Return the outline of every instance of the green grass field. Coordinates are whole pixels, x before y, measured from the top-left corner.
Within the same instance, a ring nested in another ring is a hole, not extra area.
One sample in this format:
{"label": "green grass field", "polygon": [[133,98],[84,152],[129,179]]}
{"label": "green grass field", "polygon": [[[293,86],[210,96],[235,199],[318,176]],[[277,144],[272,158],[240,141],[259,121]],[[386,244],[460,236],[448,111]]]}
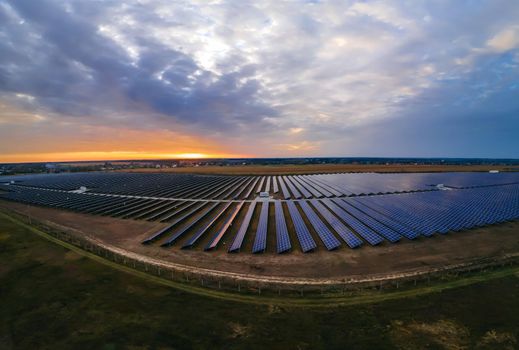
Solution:
{"label": "green grass field", "polygon": [[203,349],[234,348],[315,349],[514,349],[519,347],[519,278],[514,275],[431,294],[361,305],[329,307],[312,307],[251,304],[202,296],[159,284],[148,278],[144,278],[115,269],[41,238],[33,232],[11,220],[0,218],[0,349],[84,349]]}

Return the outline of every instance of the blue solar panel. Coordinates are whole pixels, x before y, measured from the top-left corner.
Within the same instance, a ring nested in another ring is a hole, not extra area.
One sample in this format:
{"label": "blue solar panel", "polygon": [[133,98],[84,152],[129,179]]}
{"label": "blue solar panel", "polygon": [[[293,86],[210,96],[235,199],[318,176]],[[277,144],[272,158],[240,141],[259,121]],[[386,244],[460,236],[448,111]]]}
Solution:
{"label": "blue solar panel", "polygon": [[281,201],[275,201],[275,214],[276,226],[277,248],[277,253],[282,253],[291,250],[291,245],[284,214]]}
{"label": "blue solar panel", "polygon": [[294,228],[303,252],[307,252],[312,250],[316,248],[316,244],[311,235],[293,201],[288,201],[286,202],[293,224],[294,224]]}
{"label": "blue solar panel", "polygon": [[302,197],[302,195],[301,194],[293,184],[290,178],[290,176],[283,177],[283,178],[285,181],[287,186],[288,186],[294,197],[294,198],[298,199]]}
{"label": "blue solar panel", "polygon": [[[187,207],[186,207],[181,210],[185,213],[177,218],[169,225],[166,228],[159,231],[148,238],[142,243],[149,243],[161,237],[171,229],[185,220],[198,210],[203,207],[206,203],[202,202],[194,202]],[[190,210],[184,210],[188,208]]]}
{"label": "blue solar panel", "polygon": [[397,194],[399,195],[383,196],[379,196],[358,198],[359,201],[375,208],[386,215],[399,222],[410,227],[414,230],[425,236],[433,235],[434,231],[424,219],[424,213],[427,213],[426,208],[423,208],[423,203],[420,201],[410,204],[407,197],[415,195],[405,194]]}
{"label": "blue solar panel", "polygon": [[186,203],[184,202],[175,202],[169,201],[163,205],[153,208],[148,211],[143,213],[137,217],[135,218],[142,218],[151,221],[155,219],[158,219],[164,216],[173,209],[174,213],[178,211],[176,209],[181,205]]}
{"label": "blue solar panel", "polygon": [[343,199],[334,199],[333,201],[361,221],[366,225],[370,227],[376,232],[388,240],[393,243],[397,242],[402,238],[397,232],[374,219],[367,215],[350,204],[347,200]]}
{"label": "blue solar panel", "polygon": [[[233,197],[233,199],[236,199],[241,198],[241,195],[248,192],[246,192],[246,191],[254,180],[256,178],[252,177],[249,177],[245,182],[238,190]],[[243,197],[246,198],[247,196]]]}
{"label": "blue solar panel", "polygon": [[257,184],[259,180],[260,179],[256,177],[252,183],[252,184],[249,188],[245,194],[243,198],[246,199],[249,197],[256,187]]}
{"label": "blue solar panel", "polygon": [[312,197],[312,193],[303,186],[303,183],[299,181],[300,180],[296,178],[298,177],[292,176],[291,179],[293,183],[295,186],[305,198],[310,198]]}
{"label": "blue solar panel", "polygon": [[219,204],[220,203],[212,203],[208,205],[202,210],[202,211],[196,214],[196,215],[191,221],[180,228],[169,238],[160,246],[167,246],[171,245],[177,240],[187,231],[203,218]]}
{"label": "blue solar panel", "polygon": [[235,218],[243,206],[244,202],[239,202],[236,206],[229,214],[225,220],[223,225],[214,235],[210,241],[203,250],[210,250],[216,248],[216,247],[227,231],[232,224]]}
{"label": "blue solar panel", "polygon": [[256,204],[256,202],[251,202],[251,203],[245,216],[242,222],[239,230],[235,237],[231,246],[229,249],[229,252],[234,252],[240,250],[247,230],[249,226],[251,219],[253,215]]}
{"label": "blue solar panel", "polygon": [[328,250],[337,249],[341,244],[340,242],[327,227],[320,219],[318,216],[308,204],[306,201],[300,201],[299,203],[316,232]]}
{"label": "blue solar panel", "polygon": [[279,182],[283,195],[284,199],[289,199],[291,196],[288,190],[284,181],[283,177],[279,176],[281,177],[278,177]]}
{"label": "blue solar panel", "polygon": [[371,217],[375,219],[389,227],[398,232],[409,239],[414,239],[419,236],[419,233],[411,228],[393,219],[392,217],[385,215],[381,212],[377,211],[371,207],[361,201],[357,199],[353,199],[350,203],[356,206],[356,208],[362,211]]}
{"label": "blue solar panel", "polygon": [[351,194],[351,192],[339,189],[338,187],[326,182],[325,180],[319,177],[315,176],[307,176],[307,180],[311,181],[319,185],[323,188],[325,188],[329,191],[335,196],[339,196],[338,197]]}
{"label": "blue solar panel", "polygon": [[231,204],[231,202],[228,202],[224,204],[224,205],[211,215],[210,219],[192,235],[188,240],[182,247],[183,248],[191,248],[202,236],[218,219],[227,209]]}
{"label": "blue solar panel", "polygon": [[347,244],[350,248],[354,248],[358,247],[362,245],[362,241],[349,229],[335,216],[325,207],[317,200],[312,200],[311,203],[319,212],[323,217],[338,234]]}
{"label": "blue solar panel", "polygon": [[265,181],[265,177],[261,177],[258,185],[256,191],[256,193],[258,193],[262,190],[264,181]]}
{"label": "blue solar panel", "polygon": [[303,183],[306,187],[312,194],[315,198],[320,198],[324,196],[329,197],[333,196],[333,194],[328,191],[321,186],[317,183],[312,181],[307,177],[301,176],[296,176],[297,179]]}
{"label": "blue solar panel", "polygon": [[271,178],[270,176],[266,178],[265,187],[264,191],[268,193],[270,192],[271,184],[271,180],[272,176]]}
{"label": "blue solar panel", "polygon": [[279,177],[275,176],[277,177],[272,177],[273,192],[278,194],[279,190],[277,179]]}
{"label": "blue solar panel", "polygon": [[[413,239],[419,235],[452,234],[458,231],[519,219],[519,173],[490,174],[486,173],[398,174],[329,174],[280,177],[161,174],[88,173],[83,174],[36,175],[3,177],[1,198],[24,203],[73,210],[86,213],[165,222],[171,221],[167,226],[147,239],[143,243],[158,240],[172,232],[186,234],[195,227],[200,227],[195,235],[186,241],[186,245],[190,246],[202,238],[205,230],[211,230],[217,222],[209,227],[205,227],[218,213],[213,210],[192,226],[188,225],[213,204],[218,204],[221,210],[222,202],[196,201],[190,199],[221,199],[251,197],[254,190],[282,191],[285,198],[312,198],[327,197],[321,201],[313,199],[300,205],[288,201],[287,206],[300,241],[308,230],[300,215],[306,216],[317,232],[326,235],[328,231],[353,247],[361,238],[373,244],[381,243],[384,237],[389,241],[395,242],[402,237]],[[227,209],[218,220],[222,222],[223,227],[235,220],[232,213],[235,208],[232,204],[233,210]],[[226,230],[217,229],[208,245],[209,249],[221,239]],[[285,229],[276,228],[277,243],[282,245]],[[383,195],[338,199],[339,197],[370,193]],[[235,246],[241,247],[246,232],[241,232],[241,236],[234,240]],[[239,224],[246,230],[251,221],[250,217]],[[79,186],[89,187],[86,193],[75,192]],[[283,204],[274,204],[277,212],[282,213]],[[282,217],[277,214],[276,226]],[[257,235],[260,244],[263,235]],[[313,245],[307,244],[303,250]]]}
{"label": "blue solar panel", "polygon": [[268,220],[269,201],[264,201],[261,208],[259,220],[252,252],[254,253],[265,252],[266,247]]}
{"label": "blue solar panel", "polygon": [[383,239],[369,227],[348,213],[340,207],[331,200],[325,199],[322,202],[333,212],[357,233],[369,243],[372,245],[376,245],[382,243]]}

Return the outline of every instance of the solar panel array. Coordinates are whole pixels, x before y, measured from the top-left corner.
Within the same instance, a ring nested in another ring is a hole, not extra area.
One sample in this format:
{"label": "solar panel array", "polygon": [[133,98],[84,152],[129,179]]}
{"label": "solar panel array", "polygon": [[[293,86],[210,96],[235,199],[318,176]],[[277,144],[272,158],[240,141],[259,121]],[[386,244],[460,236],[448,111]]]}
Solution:
{"label": "solar panel array", "polygon": [[[458,189],[484,187],[509,184],[519,184],[519,173],[397,173],[391,174],[369,173],[350,173],[273,176],[240,176],[152,173],[117,173],[94,172],[90,173],[75,173],[11,176],[1,177],[0,183],[13,181],[18,186],[32,187],[70,191],[85,187],[92,193],[115,194],[151,197],[156,198],[223,199],[254,199],[260,191],[270,192],[276,199],[322,198],[411,192],[436,190],[438,185]],[[280,186],[282,193],[278,194]]]}
{"label": "solar panel array", "polygon": [[[244,251],[259,253],[267,251],[281,253],[293,250],[307,252],[317,249],[335,250],[342,247],[357,248],[364,244],[373,245],[388,244],[519,219],[519,173],[511,173],[345,174],[302,175],[286,176],[214,176],[162,174],[104,173],[87,173],[5,177],[0,177],[0,198],[12,201],[123,219],[163,222],[165,226],[145,239],[142,243],[162,246],[211,250],[223,248],[230,252]],[[258,198],[258,192],[268,192],[271,198]],[[88,190],[77,190],[84,185]]]}

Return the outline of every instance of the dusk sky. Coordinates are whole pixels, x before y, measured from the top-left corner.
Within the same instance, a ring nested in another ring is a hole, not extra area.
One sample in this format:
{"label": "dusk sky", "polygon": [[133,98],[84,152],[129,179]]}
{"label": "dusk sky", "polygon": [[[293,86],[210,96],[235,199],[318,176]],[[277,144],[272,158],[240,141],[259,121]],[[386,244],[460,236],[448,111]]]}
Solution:
{"label": "dusk sky", "polygon": [[0,2],[0,162],[161,158],[194,156],[225,157],[360,156],[463,157],[498,157],[519,158],[519,1],[268,1],[85,1],[12,0]]}

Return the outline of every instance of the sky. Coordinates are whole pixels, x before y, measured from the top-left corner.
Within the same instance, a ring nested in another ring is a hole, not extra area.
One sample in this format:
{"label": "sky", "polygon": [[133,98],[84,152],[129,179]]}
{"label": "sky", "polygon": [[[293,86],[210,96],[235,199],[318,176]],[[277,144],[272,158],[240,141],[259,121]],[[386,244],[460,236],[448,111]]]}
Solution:
{"label": "sky", "polygon": [[165,1],[101,1],[1,0],[0,5],[0,162],[130,159],[189,157],[309,157],[313,156],[458,157],[519,158],[519,2],[507,0],[435,1]]}

